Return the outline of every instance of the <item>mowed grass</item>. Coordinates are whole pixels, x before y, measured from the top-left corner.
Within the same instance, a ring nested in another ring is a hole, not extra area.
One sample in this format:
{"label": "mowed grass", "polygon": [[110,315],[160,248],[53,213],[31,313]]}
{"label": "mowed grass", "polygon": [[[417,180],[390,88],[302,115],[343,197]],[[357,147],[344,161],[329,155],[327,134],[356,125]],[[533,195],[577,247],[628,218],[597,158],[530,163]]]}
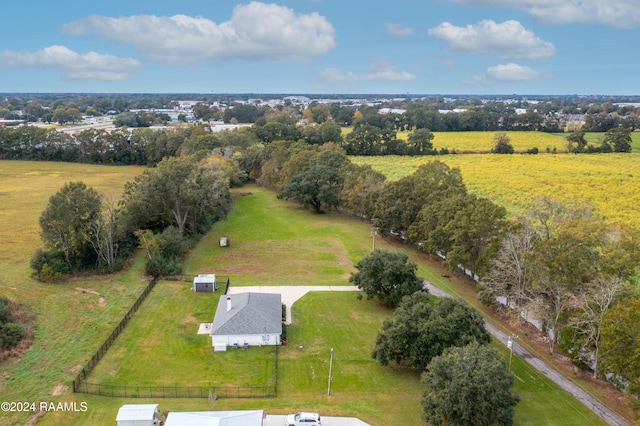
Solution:
{"label": "mowed grass", "polygon": [[143,308],[134,318],[87,380],[91,383],[138,386],[273,386],[275,374],[275,347],[254,347],[249,351],[243,350],[214,353],[210,336],[197,334],[200,323],[211,323],[222,291],[215,293],[195,293],[190,290],[190,283],[166,281],[160,281],[146,299]]}
{"label": "mowed grass", "polygon": [[[111,167],[64,163],[0,161],[0,277],[0,293],[7,296],[28,307],[34,319],[35,330],[32,348],[20,360],[11,360],[0,365],[0,393],[3,401],[48,400],[69,392],[70,381],[117,324],[147,283],[141,278],[142,262],[134,262],[129,270],[115,276],[79,278],[67,283],[51,285],[39,283],[30,277],[29,261],[36,248],[41,247],[38,219],[50,197],[67,182],[81,180],[106,197],[119,198],[126,182],[131,180],[144,169],[137,167]],[[0,413],[0,424],[23,424],[30,413]]]}
{"label": "mowed grass", "polygon": [[412,173],[422,164],[436,160],[444,162],[450,166],[460,168],[465,182],[470,191],[487,198],[515,213],[520,212],[529,207],[539,197],[546,196],[562,201],[574,199],[590,202],[610,223],[616,223],[635,226],[640,218],[637,207],[640,203],[640,193],[636,190],[640,183],[640,154],[613,154],[501,155],[493,154],[408,157],[350,157],[355,164],[369,164],[393,181]]}
{"label": "mowed grass", "polygon": [[[277,200],[274,193],[251,187],[235,191],[234,206],[226,221],[217,224],[200,242],[185,261],[184,272],[190,274],[209,272],[230,277],[233,286],[259,285],[349,285],[348,278],[354,269],[352,265],[367,254],[367,248],[362,244],[370,238],[370,225],[343,215],[333,213],[316,215],[295,204]],[[228,236],[231,242],[230,247],[219,247],[220,236]]]}

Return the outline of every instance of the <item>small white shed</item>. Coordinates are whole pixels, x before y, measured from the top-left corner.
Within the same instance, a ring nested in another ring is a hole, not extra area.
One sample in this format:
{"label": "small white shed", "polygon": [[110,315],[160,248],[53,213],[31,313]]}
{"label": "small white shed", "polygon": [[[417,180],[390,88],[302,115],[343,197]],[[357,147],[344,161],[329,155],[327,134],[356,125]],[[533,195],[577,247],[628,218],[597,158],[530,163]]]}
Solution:
{"label": "small white shed", "polygon": [[193,285],[192,290],[195,292],[213,292],[217,289],[216,278],[216,274],[201,274],[193,278]]}
{"label": "small white shed", "polygon": [[116,420],[118,426],[154,426],[158,424],[158,404],[125,404],[119,409]]}

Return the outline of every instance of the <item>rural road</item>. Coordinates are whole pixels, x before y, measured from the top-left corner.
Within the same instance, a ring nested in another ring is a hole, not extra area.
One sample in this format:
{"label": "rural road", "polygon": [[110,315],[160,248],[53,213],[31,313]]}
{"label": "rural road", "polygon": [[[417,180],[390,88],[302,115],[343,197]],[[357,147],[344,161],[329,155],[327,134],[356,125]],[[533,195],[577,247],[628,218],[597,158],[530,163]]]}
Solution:
{"label": "rural road", "polygon": [[[630,426],[632,425],[619,415],[608,408],[598,400],[587,393],[582,389],[544,362],[523,348],[515,342],[513,342],[513,351],[534,368],[551,380],[591,410],[610,425],[615,426]],[[493,325],[485,321],[485,327],[489,333],[506,346],[509,336]],[[440,289],[425,281],[425,286],[431,294],[437,297],[451,297],[451,295]]]}

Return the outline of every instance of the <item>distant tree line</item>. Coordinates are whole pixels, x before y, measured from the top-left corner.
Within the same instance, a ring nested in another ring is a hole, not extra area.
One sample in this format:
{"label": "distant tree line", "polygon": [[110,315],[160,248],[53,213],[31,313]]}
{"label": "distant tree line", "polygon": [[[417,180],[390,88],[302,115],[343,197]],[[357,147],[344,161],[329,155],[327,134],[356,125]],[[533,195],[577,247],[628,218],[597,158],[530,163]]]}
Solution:
{"label": "distant tree line", "polygon": [[214,149],[232,146],[245,147],[253,145],[257,142],[254,134],[246,131],[228,132],[217,134],[212,133],[207,126],[195,126],[158,131],[153,129],[142,128],[129,131],[122,129],[110,131],[94,129],[88,129],[74,135],[34,126],[0,127],[0,160],[59,161],[111,165],[131,165],[154,166],[167,156],[188,155],[198,152],[209,152]]}

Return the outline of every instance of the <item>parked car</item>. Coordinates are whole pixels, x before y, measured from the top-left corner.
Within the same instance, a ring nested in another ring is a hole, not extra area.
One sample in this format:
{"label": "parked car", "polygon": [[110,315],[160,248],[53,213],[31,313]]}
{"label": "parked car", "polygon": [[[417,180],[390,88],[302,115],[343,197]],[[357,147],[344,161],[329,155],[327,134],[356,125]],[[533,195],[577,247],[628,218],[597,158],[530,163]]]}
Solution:
{"label": "parked car", "polygon": [[286,426],[321,426],[321,421],[320,417],[318,413],[300,412],[300,413],[288,415],[286,419]]}

